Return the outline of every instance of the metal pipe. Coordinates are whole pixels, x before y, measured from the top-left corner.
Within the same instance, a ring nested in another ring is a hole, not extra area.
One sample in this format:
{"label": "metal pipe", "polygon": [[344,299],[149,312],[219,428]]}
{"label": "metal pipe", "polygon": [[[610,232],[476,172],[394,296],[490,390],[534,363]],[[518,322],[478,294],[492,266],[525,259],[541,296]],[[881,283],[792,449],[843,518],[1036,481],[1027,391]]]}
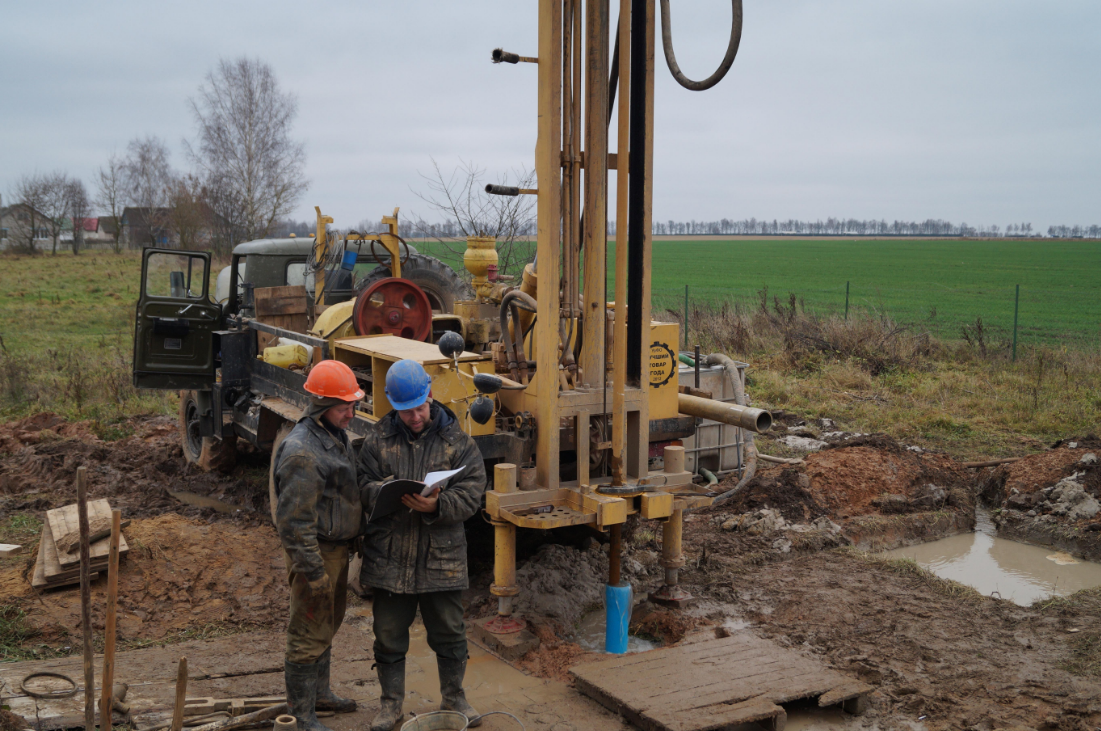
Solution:
{"label": "metal pipe", "polygon": [[687,394],[678,394],[678,408],[681,413],[717,421],[761,433],[767,432],[771,428],[772,422],[771,414],[765,410],[725,403],[711,399],[694,396]]}
{"label": "metal pipe", "polygon": [[605,384],[606,262],[607,213],[608,101],[608,38],[609,11],[608,0],[589,0],[586,4],[586,45],[585,112],[586,116],[584,150],[587,158],[584,176],[584,216],[582,221],[584,260],[582,324],[582,346],[578,363],[589,385],[603,388]]}
{"label": "metal pipe", "polygon": [[665,585],[670,586],[676,586],[679,580],[678,571],[685,563],[682,547],[683,527],[683,515],[684,511],[680,509],[675,511],[663,522],[662,549],[662,558],[661,563],[665,570]]}
{"label": "metal pipe", "polygon": [[611,526],[610,531],[609,572],[609,584],[613,586],[618,586],[621,581],[622,524],[616,524]]}
{"label": "metal pipe", "polygon": [[623,486],[625,473],[626,419],[625,393],[627,369],[627,285],[629,244],[627,240],[629,197],[628,192],[630,113],[630,64],[623,61],[630,58],[631,46],[631,22],[632,0],[621,0],[620,11],[619,44],[621,56],[619,86],[621,90],[618,109],[617,170],[617,214],[615,278],[615,303],[613,371],[612,474],[614,486]]}

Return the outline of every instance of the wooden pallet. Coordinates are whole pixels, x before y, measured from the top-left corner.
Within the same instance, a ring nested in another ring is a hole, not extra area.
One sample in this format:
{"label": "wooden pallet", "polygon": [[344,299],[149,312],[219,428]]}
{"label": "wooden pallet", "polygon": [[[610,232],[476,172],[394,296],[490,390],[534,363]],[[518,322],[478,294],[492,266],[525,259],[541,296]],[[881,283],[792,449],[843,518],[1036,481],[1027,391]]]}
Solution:
{"label": "wooden pallet", "polygon": [[784,728],[787,714],[780,704],[817,696],[820,707],[841,704],[846,711],[862,713],[872,687],[826,668],[821,662],[758,637],[744,629],[728,637],[610,658],[576,666],[569,671],[578,689],[645,731],[709,731],[752,722],[762,722],[778,731]]}

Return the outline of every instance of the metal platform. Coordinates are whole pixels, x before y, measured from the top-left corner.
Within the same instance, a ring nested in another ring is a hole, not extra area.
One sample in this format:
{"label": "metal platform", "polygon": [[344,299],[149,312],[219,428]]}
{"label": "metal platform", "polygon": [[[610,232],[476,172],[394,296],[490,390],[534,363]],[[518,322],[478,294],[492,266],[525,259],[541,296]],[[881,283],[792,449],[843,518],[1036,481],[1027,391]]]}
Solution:
{"label": "metal platform", "polygon": [[860,714],[866,706],[865,696],[874,688],[825,667],[821,662],[758,637],[745,629],[723,639],[712,639],[582,664],[569,669],[577,688],[644,731],[709,731],[755,721],[778,731],[786,725],[786,712],[780,704],[817,696],[819,707],[841,704],[846,711]]}

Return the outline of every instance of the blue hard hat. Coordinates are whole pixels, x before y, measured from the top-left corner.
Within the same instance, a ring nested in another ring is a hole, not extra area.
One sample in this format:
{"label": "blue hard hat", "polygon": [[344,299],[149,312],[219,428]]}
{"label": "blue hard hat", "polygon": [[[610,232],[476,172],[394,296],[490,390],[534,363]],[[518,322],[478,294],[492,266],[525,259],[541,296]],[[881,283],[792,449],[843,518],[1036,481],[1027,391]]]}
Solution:
{"label": "blue hard hat", "polygon": [[421,364],[413,360],[405,359],[393,364],[387,372],[386,379],[385,393],[393,408],[400,411],[415,408],[425,403],[431,393],[431,380]]}

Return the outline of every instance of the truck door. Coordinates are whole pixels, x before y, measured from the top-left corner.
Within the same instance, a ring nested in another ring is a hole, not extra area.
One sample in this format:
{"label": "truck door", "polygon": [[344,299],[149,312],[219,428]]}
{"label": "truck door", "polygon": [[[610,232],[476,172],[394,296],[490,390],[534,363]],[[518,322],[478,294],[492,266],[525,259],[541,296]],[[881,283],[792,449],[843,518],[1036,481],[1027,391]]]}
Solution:
{"label": "truck door", "polygon": [[134,338],[133,381],[136,388],[179,390],[189,389],[210,390],[215,380],[215,354],[213,350],[213,332],[219,328],[221,317],[220,307],[209,299],[210,253],[147,248],[143,252],[141,288],[137,308]]}

